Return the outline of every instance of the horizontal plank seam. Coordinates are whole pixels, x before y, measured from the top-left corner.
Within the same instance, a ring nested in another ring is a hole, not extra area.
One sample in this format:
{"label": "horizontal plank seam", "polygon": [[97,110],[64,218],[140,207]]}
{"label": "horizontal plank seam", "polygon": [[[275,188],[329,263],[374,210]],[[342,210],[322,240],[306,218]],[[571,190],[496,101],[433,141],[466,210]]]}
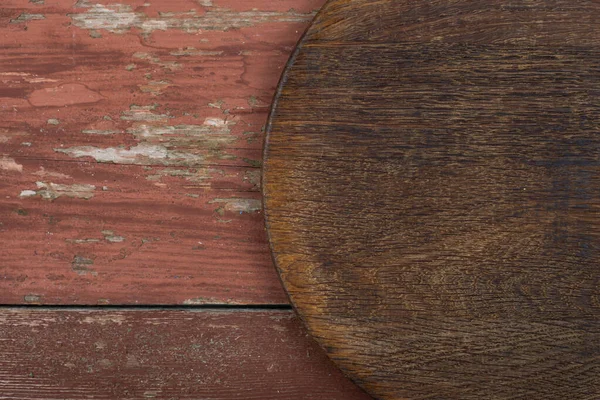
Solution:
{"label": "horizontal plank seam", "polygon": [[87,311],[93,310],[96,311],[189,311],[253,311],[276,310],[282,310],[287,311],[292,310],[291,304],[211,304],[189,305],[68,305],[18,304],[0,304],[0,311],[8,309],[56,310]]}

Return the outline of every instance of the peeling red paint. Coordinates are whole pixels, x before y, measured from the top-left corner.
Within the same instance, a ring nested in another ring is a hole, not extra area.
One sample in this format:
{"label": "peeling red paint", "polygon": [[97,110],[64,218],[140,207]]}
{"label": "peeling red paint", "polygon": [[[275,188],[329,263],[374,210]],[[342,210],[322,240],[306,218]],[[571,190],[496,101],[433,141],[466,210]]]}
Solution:
{"label": "peeling red paint", "polygon": [[[235,304],[287,302],[271,262],[260,210],[260,167],[263,125],[281,72],[294,45],[323,0],[242,1],[224,0],[46,0],[42,3],[25,0],[4,0],[0,9],[0,147],[1,208],[8,211],[0,214],[0,240],[12,249],[0,255],[0,303],[23,303],[33,293],[44,304],[181,304],[194,298]],[[73,261],[77,255],[92,260],[95,275],[74,273]],[[39,15],[45,19],[23,18],[17,23],[9,23],[23,15]]]}
{"label": "peeling red paint", "polygon": [[[102,299],[111,299],[111,304],[183,304],[188,299],[211,298],[217,303],[281,303],[287,300],[272,266],[261,216],[258,212],[242,212],[234,206],[242,195],[248,210],[252,204],[260,204],[260,194],[255,182],[248,181],[245,168],[221,167],[205,171],[192,168],[156,167],[34,160],[16,157],[15,162],[23,165],[23,172],[0,174],[4,181],[10,177],[10,184],[0,186],[0,196],[4,209],[11,212],[0,214],[0,240],[12,250],[0,254],[0,304],[23,303],[23,296],[33,293],[40,294],[42,304],[96,304]],[[50,202],[43,199],[37,184],[42,178],[46,183],[59,181],[61,186],[54,185],[54,190],[72,188],[76,185],[94,185],[93,197],[88,199],[61,195]],[[219,223],[214,209],[230,205],[223,217],[232,221],[228,224]],[[77,256],[93,260],[93,265],[73,261]],[[32,190],[32,196],[18,197],[25,190]],[[164,183],[164,188],[157,188],[154,183]]]}

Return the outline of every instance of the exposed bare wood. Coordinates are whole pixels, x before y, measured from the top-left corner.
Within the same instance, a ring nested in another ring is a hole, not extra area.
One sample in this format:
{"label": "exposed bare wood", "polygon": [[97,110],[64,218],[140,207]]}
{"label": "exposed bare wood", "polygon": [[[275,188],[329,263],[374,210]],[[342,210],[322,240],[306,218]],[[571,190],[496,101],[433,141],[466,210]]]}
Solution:
{"label": "exposed bare wood", "polygon": [[323,0],[246,1],[214,0],[106,1],[68,0],[6,0],[0,6],[0,222],[0,303],[88,304],[287,303],[271,263],[263,227],[259,189],[263,125],[281,71],[296,41]]}

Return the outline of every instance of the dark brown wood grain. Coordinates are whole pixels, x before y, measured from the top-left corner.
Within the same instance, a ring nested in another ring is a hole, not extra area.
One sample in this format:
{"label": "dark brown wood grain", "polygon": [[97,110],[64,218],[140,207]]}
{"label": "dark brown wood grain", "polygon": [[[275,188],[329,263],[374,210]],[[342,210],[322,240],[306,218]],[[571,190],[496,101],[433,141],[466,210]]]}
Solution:
{"label": "dark brown wood grain", "polygon": [[2,309],[0,316],[0,398],[5,399],[149,399],[244,399],[271,400],[308,399],[365,400],[371,398],[345,378],[307,334],[291,311],[181,311],[139,310],[135,311],[103,310],[55,310]]}
{"label": "dark brown wood grain", "polygon": [[292,301],[314,336],[347,374],[379,399],[592,399],[600,397],[600,221],[600,39],[596,22],[600,17],[600,3],[584,1],[356,1],[332,0],[324,7],[296,50],[283,77],[268,126],[263,185],[266,218],[275,262]]}

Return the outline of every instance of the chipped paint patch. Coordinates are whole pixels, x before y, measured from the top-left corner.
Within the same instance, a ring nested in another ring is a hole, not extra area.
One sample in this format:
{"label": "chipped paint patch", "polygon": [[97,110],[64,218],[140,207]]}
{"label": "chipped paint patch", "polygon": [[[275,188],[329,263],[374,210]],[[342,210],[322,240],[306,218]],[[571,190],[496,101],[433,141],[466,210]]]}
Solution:
{"label": "chipped paint patch", "polygon": [[159,181],[163,177],[169,176],[170,177],[179,177],[183,178],[187,181],[199,184],[199,186],[210,186],[210,181],[216,173],[217,174],[224,175],[224,171],[219,169],[207,168],[200,168],[196,169],[185,170],[179,169],[163,169],[152,175],[147,176],[147,181]]}
{"label": "chipped paint patch", "polygon": [[32,174],[33,175],[45,178],[49,177],[63,179],[72,179],[72,177],[68,175],[56,172],[46,171],[44,167],[40,166],[40,169]]}
{"label": "chipped paint patch", "polygon": [[196,48],[192,47],[187,47],[184,49],[180,49],[176,51],[171,52],[170,54],[174,56],[216,56],[221,55],[225,52],[221,51],[217,51],[197,50]]}
{"label": "chipped paint patch", "polygon": [[94,324],[104,325],[111,324],[116,324],[120,325],[126,321],[126,317],[123,315],[113,313],[107,314],[99,314],[97,315],[90,315],[83,319],[83,323]]}
{"label": "chipped paint patch", "polygon": [[58,82],[58,80],[46,78],[41,78],[41,77],[39,78],[26,78],[25,80],[29,83],[47,83]]}
{"label": "chipped paint patch", "polygon": [[229,124],[231,124],[231,122],[228,122],[221,118],[206,118],[204,122],[204,125],[210,126],[221,127],[226,126]]}
{"label": "chipped paint patch", "polygon": [[[208,297],[196,297],[198,298],[193,298],[184,300],[183,303],[185,305],[198,305],[217,304],[222,304],[222,300],[214,298]],[[230,304],[237,304],[235,303],[227,303]]]}
{"label": "chipped paint patch", "polygon": [[146,93],[150,93],[154,95],[158,95],[162,93],[162,91],[173,85],[168,81],[163,80],[161,81],[153,81],[149,82],[146,84],[142,85],[138,85],[138,86],[142,92]]}
{"label": "chipped paint patch", "polygon": [[253,170],[249,170],[245,172],[243,177],[243,181],[249,183],[254,187],[256,188],[260,188],[261,186],[261,170],[255,169]]}
{"label": "chipped paint patch", "polygon": [[23,301],[25,301],[25,303],[30,303],[28,304],[36,303],[38,304],[42,302],[42,296],[38,296],[37,294],[26,294],[28,295],[23,296]]}
{"label": "chipped paint patch", "polygon": [[22,165],[17,163],[14,159],[6,156],[1,156],[0,159],[0,170],[19,172],[22,172],[23,168],[23,166]]}
{"label": "chipped paint patch", "polygon": [[[85,12],[68,14],[74,25],[80,28],[90,30],[106,30],[113,33],[122,34],[133,28],[141,30],[143,34],[149,34],[157,30],[162,31],[175,29],[190,33],[195,33],[201,30],[207,30],[224,31],[249,27],[265,23],[306,23],[313,19],[314,13],[299,13],[293,10],[286,12],[262,11],[250,11],[238,12],[225,9],[212,9],[204,13],[199,14],[196,10],[185,12],[161,12],[159,18],[151,18],[142,12],[136,11],[129,5],[119,4],[104,5],[100,4],[91,4],[86,1],[78,1],[77,6],[83,8],[88,8]],[[204,0],[201,4],[207,7],[212,6],[212,1]]]}
{"label": "chipped paint patch", "polygon": [[254,96],[250,96],[247,101],[249,105],[253,108],[254,108],[258,105],[258,101],[256,97]]}
{"label": "chipped paint patch", "polygon": [[255,142],[260,136],[260,134],[253,132],[252,132],[247,131],[243,133],[245,139],[248,144],[251,144]]}
{"label": "chipped paint patch", "polygon": [[253,167],[258,168],[262,167],[262,161],[260,160],[254,160],[246,158],[243,158],[242,160],[249,165]]}
{"label": "chipped paint patch", "polygon": [[97,276],[97,272],[90,267],[94,265],[94,259],[78,255],[75,255],[71,264],[71,268],[79,275],[87,275],[88,273],[94,276]]}
{"label": "chipped paint patch", "polygon": [[140,26],[142,31],[147,34],[154,31],[159,30],[165,31],[169,29],[169,25],[168,21],[163,20],[159,19],[148,19],[144,21],[143,21]]}
{"label": "chipped paint patch", "polygon": [[122,33],[133,27],[139,27],[142,22],[143,14],[133,12],[131,7],[127,5],[117,4],[106,5],[98,4],[89,5],[84,2],[79,2],[78,7],[89,7],[90,9],[83,13],[75,14],[70,14],[67,16],[71,17],[75,26],[85,29],[94,30],[104,29],[116,33]]}
{"label": "chipped paint patch", "polygon": [[[134,146],[129,149],[123,148],[99,148],[91,146],[81,146],[64,149],[53,149],[57,152],[63,153],[75,158],[86,157],[91,157],[100,162],[120,164],[146,165],[151,164],[158,164],[167,166],[174,165],[180,165],[193,166],[203,164],[205,160],[203,156],[185,152],[180,152],[167,149],[165,146],[142,143],[138,145]],[[224,155],[219,158],[226,158],[229,156]]]}
{"label": "chipped paint patch", "polygon": [[73,198],[89,199],[93,197],[96,186],[88,184],[74,184],[70,185],[40,182],[36,182],[37,187],[41,190],[36,191],[43,199],[52,200],[56,199],[62,196]]}
{"label": "chipped paint patch", "polygon": [[17,18],[9,20],[11,24],[13,24],[24,23],[28,21],[37,20],[44,20],[45,16],[43,14],[39,14],[21,13]]}
{"label": "chipped paint patch", "polygon": [[222,109],[222,108],[225,103],[223,100],[220,99],[214,102],[208,103],[207,105],[212,108]]}
{"label": "chipped paint patch", "polygon": [[166,162],[169,155],[167,148],[161,145],[153,145],[142,143],[129,149],[123,148],[99,148],[92,146],[81,146],[64,149],[54,149],[55,151],[66,154],[74,158],[91,157],[100,162],[120,164],[137,164],[158,163],[162,164]]}
{"label": "chipped paint patch", "polygon": [[224,30],[244,28],[266,23],[306,23],[312,20],[317,12],[301,13],[297,12],[292,9],[286,12],[260,11],[253,10],[253,11],[238,12],[221,9],[208,11],[205,15],[196,18],[197,24],[191,24],[195,29],[214,30]]}
{"label": "chipped paint patch", "polygon": [[[53,149],[57,152],[63,153],[75,158],[91,157],[100,162],[120,164],[137,164],[184,165],[191,166],[201,164],[205,161],[205,156],[187,152],[182,152],[169,149],[170,146],[192,145],[208,153],[208,156],[224,159],[230,159],[236,157],[219,152],[221,148],[237,141],[237,137],[231,134],[231,128],[235,123],[229,122],[216,118],[206,119],[204,125],[191,125],[161,126],[140,124],[126,130],[141,142],[128,149],[124,147],[110,148],[100,148],[92,146],[82,146]],[[144,120],[152,119],[154,114],[147,108],[136,108],[132,113],[137,113],[135,118],[129,113],[129,119]]]}
{"label": "chipped paint patch", "polygon": [[59,125],[60,123],[61,122],[57,119],[53,118],[49,119],[47,121],[48,126],[49,125]]}
{"label": "chipped paint patch", "polygon": [[63,196],[73,198],[79,198],[88,200],[94,196],[94,190],[97,188],[93,185],[83,184],[76,184],[68,185],[42,182],[38,181],[36,184],[38,190],[23,190],[18,197],[24,198],[31,197],[38,195],[43,199],[51,201]]}
{"label": "chipped paint patch", "polygon": [[[124,146],[105,148],[90,146],[79,146],[67,148],[55,148],[54,151],[65,154],[75,158],[90,157],[99,162],[122,164],[132,164],[139,165],[158,164],[168,166],[178,165],[192,167],[205,163],[207,158],[216,159],[236,159],[235,155],[227,154],[223,149],[239,140],[238,136],[232,134],[231,128],[236,125],[236,121],[229,121],[216,117],[206,118],[202,125],[162,125],[158,122],[175,117],[165,114],[156,113],[157,104],[140,106],[133,104],[130,109],[123,112],[120,119],[133,122],[126,132],[134,136],[140,143],[128,148]],[[114,130],[83,130],[87,134],[107,135],[123,132]],[[186,148],[191,150],[186,152],[174,149]]]}
{"label": "chipped paint patch", "polygon": [[252,213],[262,210],[262,201],[257,199],[231,198],[219,198],[209,201],[209,204],[222,204],[222,209],[226,211],[244,213]]}
{"label": "chipped paint patch", "polygon": [[114,232],[110,230],[103,230],[102,233],[104,235],[104,239],[107,241],[111,243],[118,243],[122,242],[126,239],[125,238],[121,236],[114,235]]}
{"label": "chipped paint patch", "polygon": [[37,192],[33,190],[22,190],[19,196],[21,198],[25,198],[35,196],[37,195]]}
{"label": "chipped paint patch", "polygon": [[174,61],[163,61],[159,58],[155,56],[148,53],[141,52],[137,52],[133,54],[134,59],[135,58],[148,61],[151,64],[155,65],[160,66],[168,70],[173,71],[181,68],[180,64]]}
{"label": "chipped paint patch", "polygon": [[122,133],[122,131],[116,130],[82,130],[81,132],[85,134],[96,135],[110,135]]}
{"label": "chipped paint patch", "polygon": [[172,117],[165,114],[157,114],[152,111],[156,109],[156,105],[145,106],[131,105],[129,110],[122,112],[121,119],[128,121],[158,121],[165,120]]}
{"label": "chipped paint patch", "polygon": [[58,82],[54,79],[45,78],[41,77],[35,74],[20,72],[4,72],[0,73],[1,81],[5,83],[9,83],[10,82],[15,83],[19,83],[22,81],[29,83],[39,83]]}
{"label": "chipped paint patch", "polygon": [[18,72],[2,72],[1,74],[0,72],[0,76],[17,77],[24,77],[32,75],[30,73]]}
{"label": "chipped paint patch", "polygon": [[85,239],[67,239],[65,240],[67,243],[80,244],[97,243],[101,241],[99,239],[87,238]]}
{"label": "chipped paint patch", "polygon": [[[120,243],[125,241],[125,238],[121,236],[115,235],[113,231],[109,230],[102,230],[103,239],[92,238],[76,239],[68,239],[64,240],[68,243],[79,244],[87,244],[98,243],[103,240],[110,243]],[[81,264],[81,262],[78,263]]]}
{"label": "chipped paint patch", "polygon": [[234,143],[238,140],[236,136],[231,135],[231,127],[236,124],[233,121],[228,123],[222,120],[216,119],[207,119],[203,125],[186,125],[164,126],[156,126],[143,124],[127,130],[127,132],[135,136],[135,139],[152,141],[154,139],[176,139],[180,142],[190,143],[210,149],[217,148]]}

